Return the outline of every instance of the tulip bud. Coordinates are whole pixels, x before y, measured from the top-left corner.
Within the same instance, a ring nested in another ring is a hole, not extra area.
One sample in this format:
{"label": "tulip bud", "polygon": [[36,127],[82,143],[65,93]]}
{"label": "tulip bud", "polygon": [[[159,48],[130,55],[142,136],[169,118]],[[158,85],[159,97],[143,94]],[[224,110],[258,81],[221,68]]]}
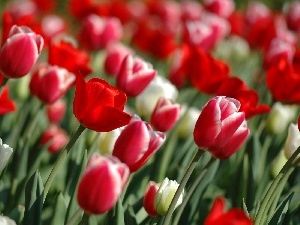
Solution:
{"label": "tulip bud", "polygon": [[158,100],[160,97],[164,97],[169,99],[176,100],[177,96],[178,96],[178,92],[177,88],[166,79],[160,76],[156,76],[142,93],[137,96],[135,100],[135,105],[136,109],[140,116],[147,117],[145,118],[150,118],[151,115],[156,105]]}
{"label": "tulip bud", "polygon": [[[298,130],[298,126],[295,124],[291,123],[289,126],[287,138],[284,147],[284,153],[287,159],[289,159],[292,155],[297,149],[300,145],[300,131]],[[299,154],[296,159],[300,157]]]}
{"label": "tulip bud", "polygon": [[156,183],[152,181],[150,181],[147,186],[146,189],[143,200],[143,206],[146,211],[150,216],[155,217],[157,214],[156,209],[154,203],[156,194],[159,188],[159,184]]}
{"label": "tulip bud", "polygon": [[117,76],[116,81],[117,88],[124,92],[129,96],[131,97],[135,97],[141,93],[149,84],[153,79],[156,76],[157,72],[153,69],[151,64],[147,63],[140,58],[136,57],[134,57],[131,55],[127,55],[124,59],[121,65],[121,67]]}
{"label": "tulip bud", "polygon": [[209,100],[203,108],[196,123],[194,131],[194,139],[199,148],[209,151],[213,156],[219,159],[225,159],[229,157],[237,151],[239,147],[243,144],[250,132],[247,126],[244,112],[238,112],[240,108],[240,102],[235,99],[222,96],[218,96],[210,100]]}
{"label": "tulip bud", "polygon": [[297,32],[299,32],[300,30],[300,3],[297,1],[293,1],[287,6],[286,11],[286,21],[289,28]]}
{"label": "tulip bud", "polygon": [[100,151],[102,155],[107,155],[105,154],[112,155],[115,143],[120,134],[123,129],[123,127],[121,128],[117,128],[109,132],[101,132],[99,138],[99,142],[98,147],[99,145],[99,151]]}
{"label": "tulip bud", "polygon": [[69,137],[67,133],[61,128],[56,124],[52,124],[42,135],[40,141],[40,142],[42,145],[47,144],[50,140],[51,142],[48,148],[48,151],[53,154],[57,153],[65,147],[69,141]]}
{"label": "tulip bud", "polygon": [[82,42],[87,48],[95,50],[105,48],[108,44],[113,43],[118,41],[122,38],[123,34],[123,28],[121,23],[119,19],[115,17],[108,18],[103,18],[95,14],[91,14],[85,18],[83,22],[83,26],[81,31],[80,36]]}
{"label": "tulip bud", "polygon": [[126,163],[132,173],[142,167],[149,159],[160,147],[164,143],[165,139],[165,134],[157,131],[153,131],[150,125],[142,120],[137,116],[133,116],[130,122],[122,131],[120,135],[116,141],[113,151],[113,156],[116,156],[121,162]]}
{"label": "tulip bud", "polygon": [[75,75],[69,72],[65,69],[57,66],[53,66],[46,64],[42,64],[33,74],[30,83],[30,89],[32,93],[42,101],[49,104],[53,103],[64,95],[72,84],[74,83],[75,79]]}
{"label": "tulip bud", "polygon": [[269,114],[268,115],[266,122],[266,128],[271,132],[275,134],[279,134],[284,132],[289,124],[296,116],[297,110],[297,106],[289,105],[285,105],[279,102],[275,102]]}
{"label": "tulip bud", "polygon": [[283,150],[281,150],[274,160],[272,162],[270,167],[270,171],[272,176],[275,177],[279,174],[280,171],[283,167],[287,161],[287,159],[285,155]]}
{"label": "tulip bud", "polygon": [[204,0],[203,4],[206,9],[207,10],[219,16],[224,18],[228,18],[232,13],[234,11],[235,5],[233,0]]}
{"label": "tulip bud", "polygon": [[119,198],[124,186],[128,180],[129,174],[129,170],[126,164],[121,163],[117,158],[113,157],[108,157],[102,156],[98,153],[94,153],[89,160],[85,171],[80,179],[78,187],[77,200],[80,207],[88,213],[97,214],[102,214],[111,209],[115,204]]}
{"label": "tulip bud", "polygon": [[13,149],[6,144],[4,144],[3,145],[2,140],[0,137],[0,175],[7,164],[10,157],[13,152]]}
{"label": "tulip bud", "polygon": [[1,215],[0,218],[0,224],[3,225],[16,225],[16,222],[8,217],[6,216]]}
{"label": "tulip bud", "polygon": [[[169,207],[170,207],[172,201],[179,186],[179,185],[176,181],[170,180],[167,178],[165,178],[163,182],[161,184],[159,188],[155,197],[154,203],[155,205],[156,211],[159,215],[164,216],[166,215]],[[176,204],[175,208],[177,208],[182,202],[183,198],[184,190],[183,190]]]}
{"label": "tulip bud", "polygon": [[53,123],[59,123],[63,118],[65,114],[66,108],[66,103],[62,98],[60,99],[59,99],[53,103],[48,105],[47,106],[46,110],[49,121]]}
{"label": "tulip bud", "polygon": [[42,50],[44,42],[42,36],[35,34],[30,28],[26,27],[20,27],[15,25],[11,29],[8,38],[1,49],[0,54],[0,69],[3,73],[5,77],[10,78],[19,78],[24,76],[29,73],[32,68],[36,62]]}
{"label": "tulip bud", "polygon": [[122,63],[124,59],[128,54],[132,54],[132,52],[129,48],[124,45],[120,44],[122,43],[119,43],[115,44],[111,44],[107,47],[106,52],[106,57],[104,63],[104,69],[107,75],[117,76],[117,73],[118,75]]}
{"label": "tulip bud", "polygon": [[179,104],[175,104],[173,100],[167,99],[163,97],[161,97],[158,101],[156,106],[151,116],[151,125],[157,130],[163,132],[169,131],[175,124],[179,118],[180,114],[180,106]]}

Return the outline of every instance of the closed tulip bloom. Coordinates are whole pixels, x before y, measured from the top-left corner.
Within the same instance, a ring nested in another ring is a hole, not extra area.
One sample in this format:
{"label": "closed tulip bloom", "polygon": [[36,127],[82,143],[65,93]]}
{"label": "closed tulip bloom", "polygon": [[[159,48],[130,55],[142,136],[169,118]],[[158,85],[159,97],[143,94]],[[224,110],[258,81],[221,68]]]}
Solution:
{"label": "closed tulip bloom", "polygon": [[173,100],[164,98],[165,97],[161,97],[158,101],[156,106],[152,114],[151,119],[151,125],[157,130],[163,132],[169,131],[175,124],[178,120],[180,116],[180,105],[175,103]]}
{"label": "closed tulip bloom", "polygon": [[81,75],[76,75],[76,89],[73,104],[73,112],[75,116],[82,125],[92,130],[99,132],[108,132],[117,128],[124,126],[128,124],[131,118],[131,116],[123,111],[126,103],[127,99],[126,95],[100,78],[92,78],[87,83]]}
{"label": "closed tulip bloom", "polygon": [[19,78],[24,76],[29,73],[32,68],[36,62],[42,50],[44,43],[42,36],[35,34],[30,28],[23,26],[20,27],[15,25],[11,29],[8,38],[1,49],[0,54],[0,69],[5,77],[10,78]]}
{"label": "closed tulip bloom", "polygon": [[152,65],[146,62],[140,58],[132,56],[133,55],[127,55],[124,59],[122,63],[121,67],[116,79],[116,83],[118,88],[126,93],[129,97],[134,97],[138,95],[146,88],[156,75],[157,73],[152,67]]}
{"label": "closed tulip bloom", "polygon": [[[177,190],[179,186],[179,185],[176,181],[165,178],[159,187],[159,189],[156,194],[154,202],[156,210],[159,215],[164,216],[166,215],[169,208]],[[176,204],[175,208],[177,208],[182,202],[183,198],[184,190],[183,190]]]}
{"label": "closed tulip bloom", "polygon": [[[300,131],[298,130],[298,126],[295,124],[291,123],[289,126],[287,139],[286,139],[284,147],[284,153],[287,159],[289,159],[292,155],[297,149],[300,145]],[[300,156],[297,156],[298,159]]]}
{"label": "closed tulip bloom", "polygon": [[223,96],[218,96],[210,100],[209,100],[203,108],[196,123],[194,131],[194,139],[199,148],[209,151],[213,156],[219,159],[225,159],[229,157],[237,151],[239,147],[243,144],[250,132],[247,125],[244,112],[238,112],[240,108],[240,103],[237,99],[230,98]]}
{"label": "closed tulip bloom", "polygon": [[253,225],[253,221],[252,220],[242,209],[234,208],[231,209],[226,212],[226,204],[225,199],[221,198],[223,197],[218,197],[214,202],[210,212],[204,222],[204,225],[229,225],[227,224],[234,225]]}
{"label": "closed tulip bloom", "polygon": [[181,112],[180,114],[181,118],[178,125],[178,135],[179,137],[184,139],[189,137],[192,136],[194,131],[195,125],[201,111],[198,108],[194,107],[187,107],[187,105],[182,105]]}
{"label": "closed tulip bloom", "polygon": [[109,132],[101,132],[101,133],[99,137],[99,149],[100,153],[104,155],[109,154],[107,155],[112,155],[112,154],[114,147],[116,141],[120,134],[123,129],[123,127],[119,128],[117,128]]}
{"label": "closed tulip bloom", "polygon": [[46,106],[48,107],[46,109],[48,120],[53,123],[60,123],[63,118],[65,114],[66,110],[66,101],[61,98],[62,99],[59,99],[53,103]]}
{"label": "closed tulip bloom", "polygon": [[113,157],[108,157],[102,156],[98,153],[94,153],[88,161],[86,169],[81,178],[79,182],[78,188],[77,199],[79,205],[85,212],[93,214],[102,214],[111,209],[116,203],[119,198],[124,186],[128,180],[129,174],[129,170],[126,164],[121,163],[117,158]]}
{"label": "closed tulip bloom", "polygon": [[75,81],[75,75],[71,73],[65,69],[57,66],[52,66],[47,64],[43,64],[33,73],[31,78],[30,85],[30,89],[32,94],[33,94],[45,103],[49,104],[53,103],[64,95],[70,87]]}
{"label": "closed tulip bloom", "polygon": [[143,206],[146,211],[150,216],[155,217],[157,214],[156,209],[154,203],[155,197],[157,192],[159,188],[159,184],[156,183],[152,181],[150,181],[147,186],[146,189],[143,200]]}
{"label": "closed tulip bloom", "polygon": [[131,172],[134,172],[143,166],[149,159],[160,147],[164,143],[165,139],[165,134],[161,132],[152,130],[151,125],[141,120],[138,116],[133,116],[129,124],[125,127],[116,141],[113,152],[113,155],[120,159],[121,162],[126,163],[129,168]]}

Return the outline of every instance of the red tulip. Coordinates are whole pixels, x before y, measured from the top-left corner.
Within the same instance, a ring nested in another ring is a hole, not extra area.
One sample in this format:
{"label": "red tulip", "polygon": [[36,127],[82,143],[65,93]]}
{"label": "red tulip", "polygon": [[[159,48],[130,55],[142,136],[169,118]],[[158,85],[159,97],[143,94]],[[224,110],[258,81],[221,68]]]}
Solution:
{"label": "red tulip", "polygon": [[156,75],[157,73],[152,67],[152,65],[137,57],[133,57],[132,55],[127,55],[124,59],[116,79],[117,87],[121,90],[125,92],[128,96],[133,97],[137,96],[138,95],[146,88]]}
{"label": "red tulip", "polygon": [[42,64],[32,75],[30,83],[30,89],[32,93],[36,96],[42,101],[49,104],[53,103],[64,95],[70,87],[75,81],[75,75],[71,73],[65,69],[57,66],[53,66],[46,64]]}
{"label": "red tulip", "polygon": [[164,98],[165,97],[161,97],[157,102],[156,106],[151,116],[151,125],[157,130],[163,132],[169,131],[175,124],[178,120],[180,116],[180,105],[175,103],[173,100]]}
{"label": "red tulip", "polygon": [[13,112],[16,110],[16,105],[13,100],[9,98],[9,87],[7,86],[5,86],[1,94],[0,95],[0,115],[2,115]]}
{"label": "red tulip", "polygon": [[238,112],[240,107],[240,103],[238,100],[222,96],[218,96],[210,100],[209,100],[203,108],[196,123],[194,131],[194,138],[195,142],[200,148],[208,151],[215,157],[219,159],[225,159],[229,157],[237,151],[239,147],[243,144],[250,132],[247,126],[244,112]]}
{"label": "red tulip", "polygon": [[215,201],[213,205],[209,214],[204,222],[204,225],[252,225],[253,223],[252,219],[242,210],[237,208],[230,209],[230,210],[226,212],[225,205],[225,200],[220,197],[215,200]]}
{"label": "red tulip", "polygon": [[75,116],[82,125],[92,130],[99,132],[107,132],[117,128],[125,125],[129,123],[131,116],[123,111],[127,99],[126,95],[100,78],[92,78],[86,83],[81,75],[76,75],[76,90],[73,105],[73,112]]}
{"label": "red tulip", "polygon": [[150,181],[147,186],[146,189],[143,200],[143,206],[146,211],[150,216],[155,217],[157,214],[156,209],[154,203],[155,197],[157,192],[159,188],[159,184],[156,183],[152,181]]}
{"label": "red tulip", "polygon": [[205,9],[219,16],[224,18],[228,18],[234,10],[235,6],[235,5],[233,0],[204,0],[203,4],[204,4]]}
{"label": "red tulip", "polygon": [[48,151],[53,154],[58,152],[64,148],[67,144],[69,141],[69,137],[65,130],[64,130],[56,124],[52,124],[42,135],[40,141],[42,145],[46,144],[50,141],[51,143],[48,148]]}
{"label": "red tulip", "polygon": [[153,131],[150,125],[142,120],[137,116],[132,118],[130,122],[122,131],[115,143],[114,149],[112,154],[117,157],[121,161],[127,164],[131,172],[134,172],[143,166],[149,159],[159,148],[164,142],[165,138],[165,134],[161,132],[157,132]]}
{"label": "red tulip", "polygon": [[42,50],[44,42],[42,36],[35,34],[30,28],[26,27],[20,27],[15,25],[11,29],[8,38],[1,49],[0,54],[0,69],[5,77],[10,78],[19,78],[24,76],[29,73],[32,68],[36,62]]}
{"label": "red tulip", "polygon": [[58,99],[58,100],[51,104],[47,105],[46,112],[47,110],[47,115],[50,122],[55,123],[59,123],[63,118],[65,114],[66,110],[66,103],[62,98]]}
{"label": "red tulip", "polygon": [[113,157],[108,157],[102,156],[98,153],[94,153],[88,161],[86,169],[79,182],[78,188],[77,199],[78,203],[82,209],[88,213],[95,214],[102,214],[111,209],[115,204],[119,198],[123,188],[127,181],[129,176],[129,169],[125,164],[120,162],[117,158]]}
{"label": "red tulip", "polygon": [[56,65],[63,68],[67,69],[70,72],[75,74],[76,73],[81,73],[84,77],[90,74],[92,71],[89,64],[90,63],[90,59],[87,53],[73,46],[72,44],[62,40],[58,42],[53,42],[49,47],[49,52],[48,63],[52,65]]}

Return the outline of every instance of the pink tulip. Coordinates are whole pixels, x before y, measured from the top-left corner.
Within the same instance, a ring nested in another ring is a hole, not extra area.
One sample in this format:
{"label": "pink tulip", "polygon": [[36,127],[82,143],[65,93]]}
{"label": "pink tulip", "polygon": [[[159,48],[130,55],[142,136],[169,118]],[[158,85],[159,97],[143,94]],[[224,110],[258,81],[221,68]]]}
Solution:
{"label": "pink tulip", "polygon": [[42,101],[46,103],[50,104],[54,102],[63,96],[69,88],[75,81],[75,75],[69,72],[65,69],[57,66],[52,66],[47,64],[43,64],[37,68],[37,69],[32,75],[30,83],[30,89],[32,93],[36,96]]}
{"label": "pink tulip", "polygon": [[56,124],[52,124],[42,135],[40,141],[42,145],[46,144],[49,142],[51,142],[48,148],[48,151],[53,154],[58,152],[64,148],[69,141],[69,137],[65,130],[64,130],[57,125]]}
{"label": "pink tulip", "polygon": [[112,154],[118,158],[129,167],[131,172],[135,171],[142,167],[149,159],[159,148],[164,142],[165,138],[165,134],[161,132],[157,131],[153,131],[150,125],[142,120],[137,116],[133,116],[130,122],[122,131],[115,143],[114,149]]}
{"label": "pink tulip", "polygon": [[106,57],[104,63],[104,68],[105,72],[109,75],[116,76],[119,72],[121,65],[124,59],[128,54],[132,54],[132,52],[129,48],[124,45],[120,43],[115,43],[117,44],[111,44],[107,47],[106,52]]}
{"label": "pink tulip", "polygon": [[155,217],[157,214],[156,209],[154,203],[155,197],[157,192],[159,188],[159,184],[156,183],[152,181],[150,181],[147,186],[146,189],[143,200],[143,206],[146,211],[150,216]]}
{"label": "pink tulip", "polygon": [[207,104],[203,108],[196,123],[194,131],[194,139],[199,148],[209,151],[214,157],[221,159],[225,159],[229,157],[237,151],[239,147],[243,144],[250,132],[247,125],[244,112],[238,112],[240,107],[240,102],[235,99],[222,96],[218,96],[207,102]]}
{"label": "pink tulip", "polygon": [[5,77],[10,78],[19,78],[24,76],[29,73],[32,68],[36,62],[42,50],[44,43],[42,36],[35,34],[30,28],[23,26],[18,26],[14,25],[11,29],[8,38],[1,49],[0,54],[0,69]]}
{"label": "pink tulip", "polygon": [[83,26],[80,35],[80,39],[83,45],[90,49],[95,50],[102,49],[112,43],[117,42],[122,39],[123,33],[123,28],[121,23],[119,19],[115,17],[101,17],[95,14],[88,15],[83,21]]}
{"label": "pink tulip", "polygon": [[46,110],[49,121],[53,123],[59,123],[63,118],[65,114],[66,110],[66,102],[62,99],[58,99],[58,100],[51,104],[47,105],[47,106]]}
{"label": "pink tulip", "polygon": [[180,115],[180,105],[175,103],[173,100],[162,97],[158,100],[158,101],[154,110],[151,116],[151,125],[157,130],[163,132],[169,131],[175,124],[178,120]]}
{"label": "pink tulip", "polygon": [[83,174],[78,186],[77,201],[81,208],[88,213],[95,214],[102,214],[111,209],[116,203],[122,191],[124,186],[128,180],[129,174],[129,170],[127,166],[114,157],[109,157],[103,156],[98,153],[94,153],[89,160],[85,171]]}
{"label": "pink tulip", "polygon": [[207,10],[219,16],[224,18],[228,18],[232,13],[234,11],[235,5],[233,0],[204,0],[204,5]]}
{"label": "pink tulip", "polygon": [[286,12],[286,21],[289,28],[297,32],[299,32],[300,30],[300,2],[298,1],[293,1],[289,4],[288,4]]}
{"label": "pink tulip", "polygon": [[117,76],[116,80],[117,88],[124,92],[130,97],[135,97],[138,95],[146,88],[156,75],[157,73],[152,67],[152,65],[144,61],[140,58],[136,57],[134,57],[131,55],[127,55],[123,61],[118,75]]}

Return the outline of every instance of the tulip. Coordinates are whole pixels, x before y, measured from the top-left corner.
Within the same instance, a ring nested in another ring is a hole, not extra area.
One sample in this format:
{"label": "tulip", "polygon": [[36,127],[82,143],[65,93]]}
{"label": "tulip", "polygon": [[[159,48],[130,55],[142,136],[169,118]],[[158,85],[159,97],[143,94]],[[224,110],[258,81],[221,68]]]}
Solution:
{"label": "tulip", "polygon": [[194,107],[189,107],[188,109],[186,105],[182,105],[180,118],[181,116],[178,126],[178,137],[185,139],[193,135],[194,130],[196,122],[198,118],[201,111],[198,108]]}
{"label": "tulip", "polygon": [[158,101],[156,106],[151,116],[151,125],[157,130],[163,132],[165,132],[171,129],[175,124],[178,120],[180,115],[180,106],[179,104],[175,104],[173,100],[167,99],[163,97],[161,97]]}
{"label": "tulip", "polygon": [[150,158],[160,147],[164,143],[165,139],[165,134],[161,132],[157,131],[153,131],[150,125],[142,120],[137,116],[133,116],[130,122],[122,131],[120,135],[116,141],[113,151],[113,156],[116,156],[121,162],[125,163],[129,167],[131,172],[134,172],[143,166]]}
{"label": "tulip", "polygon": [[76,75],[76,89],[73,104],[73,112],[75,116],[82,125],[92,130],[99,132],[108,132],[117,128],[124,126],[128,124],[131,118],[131,116],[123,111],[127,99],[126,95],[100,78],[92,78],[86,83],[81,75]]}
{"label": "tulip", "polygon": [[109,132],[101,132],[99,138],[99,145],[98,143],[100,153],[104,155],[109,154],[107,155],[112,155],[112,154],[114,147],[116,141],[120,134],[123,129],[123,127],[119,128],[117,128]]}
{"label": "tulip", "polygon": [[205,9],[223,18],[228,18],[232,13],[234,11],[235,5],[233,0],[204,0],[203,4],[204,4]]}
{"label": "tulip", "polygon": [[56,124],[51,124],[50,127],[45,130],[41,137],[40,142],[43,145],[47,144],[49,141],[51,142],[49,146],[48,147],[48,151],[53,154],[54,154],[58,152],[64,148],[66,146],[70,139],[66,131],[61,128]]}
{"label": "tulip", "polygon": [[2,115],[16,111],[17,108],[15,102],[11,99],[9,97],[9,86],[5,86],[2,93],[0,95],[0,115]]}
{"label": "tulip", "polygon": [[[300,145],[300,131],[298,130],[298,126],[295,124],[292,123],[289,125],[287,138],[284,145],[284,153],[287,159],[289,159],[292,155],[297,149]],[[300,156],[297,156],[298,159]]]}
{"label": "tulip", "polygon": [[220,197],[218,197],[214,202],[210,212],[204,222],[204,225],[221,225],[225,224],[238,225],[252,225],[253,223],[252,219],[242,210],[237,208],[233,208],[229,210],[226,213],[225,205],[226,203],[224,199]]}
{"label": "tulip", "polygon": [[285,105],[280,102],[275,102],[272,107],[271,111],[268,115],[266,122],[266,128],[271,132],[275,134],[279,134],[284,132],[289,124],[295,119],[297,111],[297,106],[295,105]]}
{"label": "tulip", "polygon": [[156,76],[142,93],[137,96],[135,100],[135,105],[136,109],[140,116],[147,117],[145,118],[150,118],[151,115],[156,105],[158,100],[160,97],[164,97],[169,99],[176,100],[177,96],[178,96],[178,92],[177,88],[166,79],[160,76]]}
{"label": "tulip", "polygon": [[53,123],[59,123],[63,118],[65,114],[66,110],[66,102],[61,98],[54,102],[54,103],[47,105],[46,110],[48,118],[49,121]]}
{"label": "tulip", "polygon": [[[167,178],[165,178],[161,184],[158,191],[157,192],[154,202],[156,210],[159,215],[164,216],[166,215],[169,208],[177,190],[179,186],[179,185],[176,181],[170,180]],[[175,208],[177,208],[182,202],[183,198],[184,190],[183,190],[176,204]]]}
{"label": "tulip", "polygon": [[157,192],[159,188],[159,184],[156,183],[152,181],[150,181],[147,186],[146,189],[143,200],[143,206],[146,211],[150,216],[155,217],[157,214],[156,209],[154,203],[155,197]]}
{"label": "tulip", "polygon": [[133,57],[132,55],[127,55],[124,59],[122,63],[121,67],[116,79],[116,84],[119,89],[125,92],[128,96],[132,97],[136,97],[138,95],[146,88],[156,75],[157,73],[152,67],[152,65],[137,57]]}
{"label": "tulip", "polygon": [[297,1],[291,1],[287,6],[285,14],[286,18],[286,21],[289,28],[297,32],[299,32],[300,30],[300,15],[299,17],[300,9],[300,3]]}
{"label": "tulip", "polygon": [[16,225],[16,222],[8,217],[6,216],[1,215],[0,218],[0,224],[5,225]]}
{"label": "tulip", "polygon": [[116,203],[119,198],[124,186],[128,180],[129,174],[129,170],[127,166],[114,157],[108,157],[102,156],[98,153],[94,153],[88,161],[86,169],[81,178],[79,182],[78,187],[77,200],[79,205],[85,212],[93,214],[102,214],[111,209]]}
{"label": "tulip", "polygon": [[218,96],[210,100],[209,100],[203,108],[196,123],[194,131],[194,139],[199,148],[209,151],[213,156],[219,159],[225,159],[229,157],[237,151],[239,147],[243,144],[250,132],[247,126],[244,112],[238,112],[240,108],[240,102],[235,99],[222,96]]}
{"label": "tulip", "polygon": [[103,18],[95,14],[90,14],[83,20],[83,24],[80,36],[83,45],[84,45],[88,48],[94,50],[105,48],[108,44],[112,43],[117,42],[122,38],[123,34],[123,28],[121,23],[119,19],[115,17],[111,17]]}
{"label": "tulip", "polygon": [[24,76],[29,73],[32,68],[36,62],[42,50],[44,42],[42,36],[35,34],[30,28],[23,26],[20,27],[15,25],[11,29],[8,38],[1,49],[0,54],[0,69],[3,73],[5,77],[10,78],[19,78]]}
{"label": "tulip", "polygon": [[107,47],[106,52],[106,57],[104,63],[104,68],[105,72],[109,75],[116,76],[119,72],[121,65],[124,59],[128,54],[132,54],[132,52],[129,48],[124,45],[120,44],[122,43],[119,43],[115,44],[111,44]]}
{"label": "tulip", "polygon": [[42,101],[49,104],[53,103],[64,95],[70,87],[75,81],[75,75],[69,72],[65,69],[57,66],[52,66],[47,64],[43,64],[33,73],[31,78],[30,85],[30,89],[32,93],[36,96]]}
{"label": "tulip", "polygon": [[3,170],[6,166],[10,157],[13,152],[13,150],[9,145],[5,144],[2,143],[2,139],[0,137],[0,174],[1,174]]}

